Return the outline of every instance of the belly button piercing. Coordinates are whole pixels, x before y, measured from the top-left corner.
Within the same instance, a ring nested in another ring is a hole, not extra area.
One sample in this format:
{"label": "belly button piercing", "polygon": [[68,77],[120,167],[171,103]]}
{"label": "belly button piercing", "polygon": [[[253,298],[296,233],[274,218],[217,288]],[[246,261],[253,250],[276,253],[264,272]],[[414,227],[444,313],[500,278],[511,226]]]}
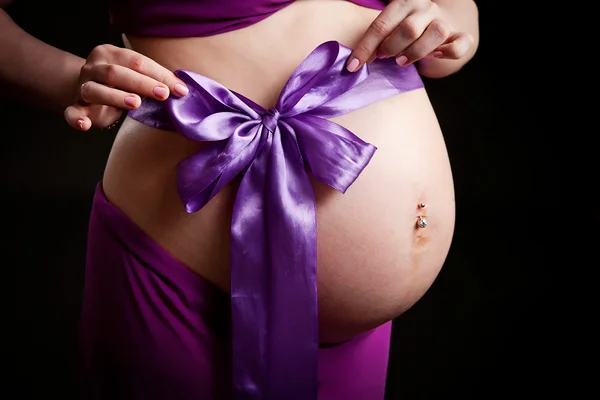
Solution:
{"label": "belly button piercing", "polygon": [[[428,223],[424,216],[419,215],[417,218],[417,227],[420,228],[426,228],[428,224]],[[418,204],[418,208],[423,209],[427,206],[426,205],[424,202]]]}

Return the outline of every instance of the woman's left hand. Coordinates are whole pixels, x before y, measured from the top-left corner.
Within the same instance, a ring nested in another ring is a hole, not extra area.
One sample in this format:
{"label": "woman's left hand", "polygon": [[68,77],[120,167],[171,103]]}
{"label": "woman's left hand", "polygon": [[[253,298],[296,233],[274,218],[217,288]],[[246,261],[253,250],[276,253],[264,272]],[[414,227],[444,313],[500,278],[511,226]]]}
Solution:
{"label": "woman's left hand", "polygon": [[384,58],[395,57],[398,65],[405,66],[426,57],[449,59],[459,59],[467,55],[474,45],[474,39],[470,34],[455,31],[445,18],[442,11],[435,2],[428,0],[391,0],[389,4],[376,18],[354,48],[352,53],[348,60],[347,68],[351,73],[357,70],[365,63],[371,62],[376,58]]}

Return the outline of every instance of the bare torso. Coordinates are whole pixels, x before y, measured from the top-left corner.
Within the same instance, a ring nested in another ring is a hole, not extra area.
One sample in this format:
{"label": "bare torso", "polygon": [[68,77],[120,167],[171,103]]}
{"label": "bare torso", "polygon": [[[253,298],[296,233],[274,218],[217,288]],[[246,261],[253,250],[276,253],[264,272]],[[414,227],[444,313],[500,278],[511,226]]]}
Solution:
{"label": "bare torso", "polygon": [[[341,194],[321,183],[314,181],[317,202],[319,319],[321,342],[331,342],[345,340],[396,317],[416,302],[431,285],[443,264],[450,246],[454,225],[454,195],[451,171],[442,134],[425,90],[420,89],[393,97],[333,120],[379,148],[370,164],[346,194]],[[240,30],[206,38],[126,38],[127,45],[171,69],[188,69],[204,75],[268,108],[273,106],[288,77],[303,59],[316,47],[325,41],[336,40],[351,48],[379,12],[339,0],[298,1],[255,25]],[[229,291],[229,233],[231,214],[236,188],[232,186],[223,191],[204,208],[195,214],[186,214],[176,191],[175,178],[177,163],[200,148],[201,144],[189,141],[176,133],[157,130],[127,118],[118,134],[108,161],[103,182],[107,197],[149,235],[190,269],[225,291]],[[429,225],[424,229],[415,228],[419,213],[426,215]],[[427,204],[423,211],[418,206],[420,202]]]}

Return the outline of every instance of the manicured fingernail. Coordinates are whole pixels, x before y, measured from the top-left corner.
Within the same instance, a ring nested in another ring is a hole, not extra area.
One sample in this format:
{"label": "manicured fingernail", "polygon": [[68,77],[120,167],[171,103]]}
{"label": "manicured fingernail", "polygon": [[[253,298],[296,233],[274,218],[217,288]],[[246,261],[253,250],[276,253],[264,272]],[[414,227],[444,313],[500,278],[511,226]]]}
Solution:
{"label": "manicured fingernail", "polygon": [[85,120],[82,118],[81,118],[77,120],[77,125],[78,125],[80,129],[84,129]]}
{"label": "manicured fingernail", "polygon": [[161,86],[158,86],[153,89],[153,94],[157,97],[161,99],[166,99],[169,95],[169,90]]}
{"label": "manicured fingernail", "polygon": [[175,83],[174,89],[175,93],[180,96],[184,96],[188,94],[189,93],[189,89],[185,86],[183,84],[177,83],[176,85]]}
{"label": "manicured fingernail", "polygon": [[396,60],[396,62],[399,66],[403,66],[407,63],[408,59],[405,55],[401,55],[403,56],[399,56]]}
{"label": "manicured fingernail", "polygon": [[357,58],[353,58],[347,65],[347,70],[350,72],[355,72],[359,64],[359,60]]}
{"label": "manicured fingernail", "polygon": [[139,102],[137,97],[129,96],[124,99],[124,103],[130,108],[136,108],[139,106]]}
{"label": "manicured fingernail", "polygon": [[445,54],[441,51],[435,51],[431,54],[435,57],[438,58],[442,58],[444,55]]}
{"label": "manicured fingernail", "polygon": [[388,57],[385,53],[381,52],[378,51],[376,56],[378,60],[379,59],[383,59]]}

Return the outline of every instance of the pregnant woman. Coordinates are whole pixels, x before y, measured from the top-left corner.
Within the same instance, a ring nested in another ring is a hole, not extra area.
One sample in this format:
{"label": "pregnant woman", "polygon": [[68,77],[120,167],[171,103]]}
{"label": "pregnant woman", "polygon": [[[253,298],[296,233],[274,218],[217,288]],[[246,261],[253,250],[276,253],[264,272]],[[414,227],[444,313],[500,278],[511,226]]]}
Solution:
{"label": "pregnant woman", "polygon": [[273,0],[111,0],[111,21],[122,33],[126,49],[101,44],[85,60],[40,42],[17,27],[3,11],[0,15],[1,80],[10,88],[64,113],[67,123],[81,131],[112,126],[124,110],[130,110],[120,127],[94,200],[89,229],[87,270],[81,327],[85,398],[120,399],[191,399],[382,400],[384,395],[391,323],[427,291],[442,266],[450,246],[454,225],[454,196],[451,170],[441,130],[419,75],[440,78],[456,72],[474,56],[478,42],[477,8],[472,0],[313,0],[295,1]]}

